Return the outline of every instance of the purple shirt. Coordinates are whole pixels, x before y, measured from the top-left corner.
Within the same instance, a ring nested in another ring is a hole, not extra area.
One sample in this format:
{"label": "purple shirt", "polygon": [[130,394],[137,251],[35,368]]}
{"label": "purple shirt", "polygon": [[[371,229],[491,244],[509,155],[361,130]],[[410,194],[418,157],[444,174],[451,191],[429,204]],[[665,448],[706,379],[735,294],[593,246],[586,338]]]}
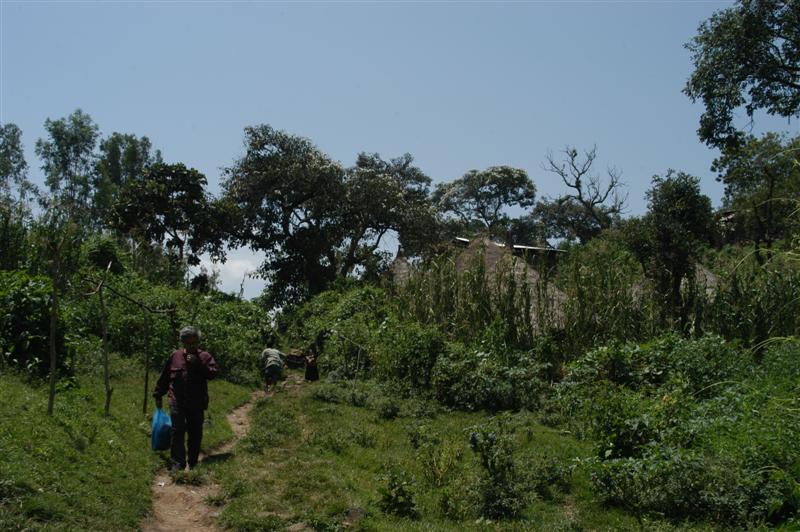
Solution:
{"label": "purple shirt", "polygon": [[208,405],[208,391],[207,380],[215,377],[218,371],[217,363],[208,352],[199,350],[196,355],[199,359],[193,363],[188,363],[186,359],[186,351],[182,348],[173,352],[168,359],[156,384],[153,396],[159,398],[168,393],[170,406],[188,409],[206,409]]}

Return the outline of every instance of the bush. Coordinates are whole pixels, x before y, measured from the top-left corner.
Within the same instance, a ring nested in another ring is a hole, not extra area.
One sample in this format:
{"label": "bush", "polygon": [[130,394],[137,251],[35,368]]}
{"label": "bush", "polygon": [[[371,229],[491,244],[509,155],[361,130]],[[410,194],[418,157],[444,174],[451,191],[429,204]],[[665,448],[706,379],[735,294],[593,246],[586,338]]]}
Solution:
{"label": "bush", "polygon": [[[0,271],[0,308],[4,309],[0,317],[0,367],[8,365],[22,370],[32,375],[45,376],[49,370],[49,332],[52,285],[47,277],[33,276],[21,271]],[[62,369],[67,362],[64,356],[64,341],[63,332],[59,329],[57,340],[58,360]]]}
{"label": "bush", "polygon": [[541,498],[545,500],[555,500],[560,494],[569,492],[571,488],[570,479],[572,470],[557,460],[540,458],[529,466],[525,472],[525,482],[528,487]]}
{"label": "bush", "polygon": [[514,460],[514,444],[507,419],[502,417],[485,424],[473,427],[470,436],[470,447],[478,457],[483,472],[478,485],[481,501],[481,515],[490,519],[511,518],[518,516],[527,503],[525,486],[517,465]]}
{"label": "bush", "polygon": [[374,343],[373,338],[381,328],[389,313],[386,295],[381,289],[370,287],[350,288],[344,292],[332,290],[319,294],[303,305],[281,314],[278,318],[277,328],[282,333],[289,344],[306,348],[315,345],[323,350],[318,361],[321,373],[332,375],[338,378],[351,378],[357,374],[364,376],[369,370],[369,353]]}
{"label": "bush", "polygon": [[457,408],[468,410],[486,409],[490,411],[517,410],[522,408],[535,409],[539,404],[540,398],[546,387],[543,376],[548,366],[535,360],[531,353],[517,352],[498,354],[452,344],[448,352],[438,358],[437,363],[433,370],[432,385],[435,396],[441,403]]}
{"label": "bush", "polygon": [[401,409],[401,403],[396,397],[390,396],[382,396],[376,400],[375,399],[373,406],[377,413],[379,418],[385,420],[393,420],[399,416]]}
{"label": "bush", "polygon": [[667,337],[643,346],[620,346],[594,351],[575,363],[565,382],[558,386],[558,400],[562,400],[568,418],[596,438],[600,453],[590,470],[595,490],[607,503],[623,506],[638,515],[653,514],[679,519],[702,519],[725,525],[759,526],[765,523],[778,524],[796,515],[800,506],[800,421],[796,414],[800,401],[796,390],[800,377],[800,344],[793,342],[774,343],[767,348],[760,364],[734,346],[713,337],[690,341]]}
{"label": "bush", "polygon": [[384,484],[379,490],[380,500],[379,498],[378,505],[382,512],[408,518],[415,519],[419,518],[419,511],[416,503],[414,500],[414,483],[411,477],[403,470],[392,470],[382,477]]}
{"label": "bush", "polygon": [[433,369],[438,359],[446,350],[446,344],[444,336],[434,326],[424,326],[414,322],[398,322],[393,320],[388,322],[379,336],[374,359],[375,374],[379,379],[400,381],[405,386],[418,390],[427,390],[430,384]]}

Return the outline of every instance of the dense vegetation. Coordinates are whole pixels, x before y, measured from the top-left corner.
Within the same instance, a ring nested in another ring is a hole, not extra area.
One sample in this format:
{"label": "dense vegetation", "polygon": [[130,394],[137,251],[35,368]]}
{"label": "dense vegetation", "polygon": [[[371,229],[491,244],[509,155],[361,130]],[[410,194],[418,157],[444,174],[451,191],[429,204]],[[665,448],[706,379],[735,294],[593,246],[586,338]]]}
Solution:
{"label": "dense vegetation", "polygon": [[[149,480],[159,461],[144,446],[149,389],[182,324],[196,324],[228,382],[215,385],[214,418],[242,401],[259,380],[257,354],[266,342],[316,352],[325,382],[305,387],[290,386],[254,408],[252,433],[241,442],[234,460],[208,467],[224,489],[219,523],[239,531],[279,528],[301,521],[323,531],[356,524],[364,529],[498,527],[527,530],[533,522],[577,528],[654,526],[672,528],[800,526],[800,231],[800,139],[774,133],[747,135],[734,124],[735,109],[797,117],[799,102],[795,77],[800,67],[797,2],[741,1],[705,22],[689,46],[695,67],[684,92],[705,104],[699,138],[721,151],[712,168],[725,188],[722,208],[714,210],[697,177],[671,169],[653,177],[642,216],[623,217],[626,193],[618,171],[596,172],[597,148],[549,153],[543,169],[558,176],[566,189],[557,197],[537,198],[535,182],[524,170],[503,165],[467,171],[460,179],[434,185],[409,154],[390,159],[364,152],[347,168],[306,139],[263,124],[245,128],[245,153],[225,168],[219,196],[210,193],[205,175],[179,162],[166,162],[146,137],[114,132],[105,137],[83,110],[45,123],[46,135],[34,144],[45,179],[40,187],[30,182],[19,127],[0,126],[0,380],[4,403],[0,408],[0,528],[134,528],[147,509]],[[266,253],[258,273],[269,283],[254,301],[220,291],[215,272],[188,273],[206,256],[220,261],[237,245]],[[222,424],[210,430],[206,446],[227,436]],[[385,247],[391,235],[402,244],[395,258]]]}

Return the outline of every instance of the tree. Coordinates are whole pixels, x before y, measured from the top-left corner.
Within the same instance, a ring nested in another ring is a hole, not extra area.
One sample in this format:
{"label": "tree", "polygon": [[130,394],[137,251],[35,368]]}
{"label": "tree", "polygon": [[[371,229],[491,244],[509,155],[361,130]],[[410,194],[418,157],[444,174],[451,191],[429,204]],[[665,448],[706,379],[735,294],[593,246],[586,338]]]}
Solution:
{"label": "tree", "polygon": [[607,179],[592,171],[597,155],[596,146],[580,155],[577,149],[567,146],[563,152],[565,158],[557,161],[552,152],[548,154],[544,169],[558,176],[570,191],[556,198],[539,201],[534,210],[534,214],[545,228],[548,237],[573,239],[577,237],[582,242],[588,241],[618,220],[627,200],[627,195],[622,193],[621,173],[615,168],[607,168]]}
{"label": "tree", "polygon": [[83,222],[89,223],[89,208],[91,201],[91,181],[94,168],[95,155],[94,151],[99,134],[97,125],[93,123],[90,116],[79,109],[66,118],[55,120],[46,119],[45,125],[49,138],[37,140],[35,151],[43,163],[42,168],[45,174],[45,181],[51,193],[60,197],[60,203],[72,203],[70,210],[74,210]]}
{"label": "tree", "polygon": [[367,266],[375,262],[377,251],[387,233],[395,232],[406,252],[413,255],[418,253],[433,243],[436,238],[436,221],[435,214],[428,199],[430,179],[417,167],[413,165],[413,158],[409,153],[386,162],[377,154],[361,153],[357,158],[356,165],[347,171],[344,183],[344,200],[341,224],[344,231],[343,251],[339,267],[339,275],[348,275],[358,266]]}
{"label": "tree", "polygon": [[402,245],[413,252],[421,250],[436,238],[435,214],[428,200],[430,179],[414,164],[409,154],[386,161],[377,154],[359,154],[354,166],[346,169],[332,160],[307,139],[274,129],[266,124],[245,129],[246,154],[225,171],[223,202],[229,206],[235,223],[231,223],[233,244],[248,245],[267,254],[259,272],[269,281],[266,303],[272,307],[298,302],[329,287],[336,278],[360,274],[373,275],[385,265],[387,252],[380,250],[387,234],[396,234]]}
{"label": "tree", "polygon": [[94,186],[93,199],[93,219],[104,222],[110,222],[113,215],[113,207],[119,193],[128,183],[142,180],[145,170],[154,164],[163,162],[160,150],[151,153],[152,147],[149,137],[143,136],[138,138],[134,135],[114,132],[107,138],[101,141],[99,147],[99,155],[96,162],[93,182]]}
{"label": "tree", "polygon": [[701,117],[698,133],[701,140],[711,146],[721,148],[741,143],[743,136],[734,123],[734,113],[742,107],[752,122],[756,110],[765,110],[768,114],[786,117],[797,117],[800,104],[800,0],[739,0],[735,6],[717,12],[701,24],[695,37],[684,46],[691,52],[694,69],[683,91],[694,101],[702,100],[705,110]]}
{"label": "tree", "polygon": [[27,170],[28,166],[25,160],[21,138],[22,132],[13,122],[0,126],[0,198],[5,203],[11,204],[12,190],[12,185],[16,187],[20,197],[20,201],[24,201],[26,194],[31,191],[32,186],[27,179]]}
{"label": "tree", "polygon": [[746,233],[755,243],[757,260],[763,262],[760,251],[761,244],[770,249],[774,241],[787,235],[790,216],[796,208],[796,202],[800,193],[800,169],[798,158],[800,151],[800,137],[785,142],[783,137],[774,133],[769,133],[760,138],[752,136],[745,137],[740,145],[727,147],[719,158],[714,161],[712,169],[719,173],[718,179],[725,184],[724,206],[733,209],[743,217]]}
{"label": "tree", "polygon": [[34,227],[34,241],[38,243],[37,250],[40,255],[33,263],[39,266],[46,266],[52,283],[50,314],[49,343],[50,371],[49,382],[48,415],[52,415],[56,390],[58,358],[59,302],[60,294],[64,290],[70,272],[76,268],[80,235],[80,228],[76,220],[75,212],[76,204],[55,193],[51,193],[50,197],[42,198],[43,211],[38,224]]}
{"label": "tree", "polygon": [[629,247],[645,267],[645,273],[655,281],[657,290],[664,300],[662,319],[666,321],[669,316],[678,316],[685,323],[688,306],[682,305],[681,284],[685,278],[692,281],[697,260],[703,244],[711,242],[712,237],[713,219],[710,199],[700,192],[699,179],[686,173],[669,170],[665,177],[653,176],[653,187],[647,192],[648,212],[642,219],[629,222],[625,227]]}
{"label": "tree", "polygon": [[224,230],[222,216],[219,205],[211,200],[205,190],[207,182],[203,174],[180,163],[176,164],[155,163],[144,172],[140,179],[132,179],[125,184],[114,208],[115,227],[121,231],[159,246],[164,245],[168,251],[176,252],[178,263],[182,265],[184,260],[193,265],[199,264],[199,255],[209,250],[215,258],[224,258],[223,248]]}
{"label": "tree", "polygon": [[[30,193],[35,192],[35,187],[27,180],[27,164],[25,160],[21,139],[21,131],[15,124],[5,124],[0,127],[0,269],[15,269],[21,266],[27,258],[26,223],[30,213],[25,197]],[[15,187],[17,191],[17,198],[12,194]]]}
{"label": "tree", "polygon": [[[533,205],[536,191],[535,185],[524,170],[505,166],[494,166],[482,171],[472,169],[462,177],[451,182],[437,185],[433,197],[434,202],[442,213],[455,215],[458,227],[471,232],[488,230],[490,234],[505,236],[510,224],[510,219],[506,212],[506,208],[515,206],[525,208]],[[452,227],[453,218],[449,218]]]}
{"label": "tree", "polygon": [[259,273],[269,281],[268,303],[275,306],[297,301],[323,290],[337,277],[336,247],[344,237],[340,222],[341,208],[345,199],[344,169],[322,152],[307,139],[274,129],[269,124],[245,128],[246,154],[225,170],[223,201],[229,204],[235,213],[236,223],[232,224],[232,244],[248,245],[267,254]]}
{"label": "tree", "polygon": [[34,237],[39,242],[38,251],[43,255],[37,262],[48,265],[48,272],[53,284],[50,323],[50,368],[48,414],[52,415],[54,403],[58,353],[56,344],[59,316],[59,297],[64,288],[69,273],[75,266],[77,259],[77,246],[81,233],[90,222],[88,205],[91,195],[91,179],[98,129],[89,116],[78,109],[68,117],[53,121],[49,119],[44,123],[49,139],[39,139],[36,144],[36,153],[41,159],[49,194],[40,196],[40,202],[43,210]]}

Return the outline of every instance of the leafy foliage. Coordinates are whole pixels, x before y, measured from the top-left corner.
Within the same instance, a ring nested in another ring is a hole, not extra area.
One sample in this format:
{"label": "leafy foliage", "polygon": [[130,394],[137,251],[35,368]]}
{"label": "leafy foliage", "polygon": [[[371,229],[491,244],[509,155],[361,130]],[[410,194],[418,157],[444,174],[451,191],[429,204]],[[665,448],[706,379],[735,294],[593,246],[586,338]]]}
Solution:
{"label": "leafy foliage", "polygon": [[505,518],[518,516],[525,504],[525,490],[521,475],[514,460],[514,445],[509,432],[510,428],[507,420],[501,417],[494,419],[488,423],[474,427],[470,433],[470,446],[479,458],[483,474],[479,483],[479,491],[481,498],[481,515],[490,518]]}
{"label": "leafy foliage", "polygon": [[663,299],[662,310],[662,321],[677,316],[685,326],[688,310],[681,298],[681,283],[686,279],[693,280],[696,265],[702,246],[712,240],[712,216],[710,199],[700,192],[699,179],[681,172],[676,173],[671,170],[663,177],[657,176],[653,177],[653,186],[648,192],[648,212],[642,220],[626,225],[628,244],[643,265],[646,273],[655,283],[655,288]]}
{"label": "leafy foliage", "polygon": [[491,234],[503,236],[510,222],[506,209],[513,206],[526,207],[532,206],[535,198],[536,187],[525,171],[507,166],[494,166],[482,171],[472,169],[462,177],[451,182],[437,185],[432,199],[442,213],[456,216],[461,230],[474,231],[488,230]]}
{"label": "leafy foliage", "polygon": [[792,226],[792,214],[795,210],[797,200],[800,195],[800,173],[797,153],[800,148],[800,139],[784,140],[780,135],[769,133],[759,138],[752,136],[744,137],[741,144],[727,149],[715,160],[712,168],[718,172],[719,178],[725,185],[724,203],[726,208],[735,210],[734,221],[743,227],[742,235],[733,235],[732,240],[750,240],[756,244],[757,258],[763,261],[758,248],[763,244],[769,249],[775,241],[789,236]]}
{"label": "leafy foliage", "polygon": [[639,515],[653,512],[675,518],[706,519],[724,524],[778,522],[797,512],[796,486],[798,481],[796,466],[798,423],[794,410],[797,375],[796,342],[777,345],[768,351],[761,365],[735,347],[713,337],[691,340],[668,337],[643,346],[629,345],[597,349],[575,363],[559,388],[558,399],[565,407],[565,415],[578,430],[587,429],[598,444],[598,459],[592,467],[594,486],[606,501],[623,506]]}
{"label": "leafy foliage", "polygon": [[683,91],[694,101],[701,99],[706,109],[701,117],[698,133],[701,140],[712,146],[721,147],[734,145],[741,140],[742,134],[734,123],[735,112],[742,107],[751,120],[757,110],[763,110],[770,114],[786,117],[797,116],[800,105],[800,86],[797,82],[797,73],[800,68],[800,12],[796,0],[738,0],[734,6],[717,12],[700,26],[697,34],[686,46],[692,54],[694,69]]}
{"label": "leafy foliage", "polygon": [[115,208],[115,226],[121,231],[157,245],[165,244],[168,249],[177,252],[179,262],[183,260],[186,251],[188,264],[199,265],[199,253],[210,250],[217,256],[221,256],[222,222],[220,214],[205,192],[206,178],[195,169],[190,169],[179,163],[170,165],[158,163],[148,168],[140,178],[126,182]]}
{"label": "leafy foliage", "polygon": [[419,517],[419,511],[414,500],[414,485],[413,480],[409,478],[408,474],[401,470],[399,471],[391,471],[384,477],[385,485],[379,490],[380,498],[378,505],[381,510],[385,513],[415,519]]}
{"label": "leafy foliage", "polygon": [[[0,363],[4,366],[9,366],[24,370],[32,375],[43,376],[48,369],[48,338],[51,294],[52,286],[48,279],[40,276],[32,276],[20,271],[0,271],[0,307],[5,310],[0,316]],[[63,353],[63,331],[59,331],[59,348]]]}

